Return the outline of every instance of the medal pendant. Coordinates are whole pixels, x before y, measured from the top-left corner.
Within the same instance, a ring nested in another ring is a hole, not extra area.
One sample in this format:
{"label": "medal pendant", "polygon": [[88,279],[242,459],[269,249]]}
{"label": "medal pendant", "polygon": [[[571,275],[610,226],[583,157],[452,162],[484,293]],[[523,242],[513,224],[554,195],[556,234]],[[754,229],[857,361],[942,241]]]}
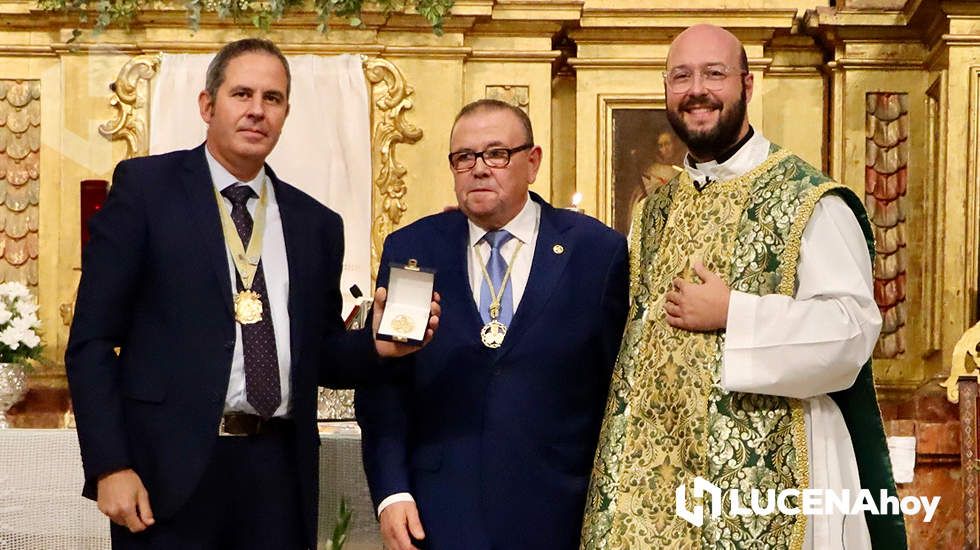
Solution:
{"label": "medal pendant", "polygon": [[410,317],[401,313],[392,320],[391,327],[396,334],[403,335],[410,334],[414,328],[414,323]]}
{"label": "medal pendant", "polygon": [[235,317],[236,321],[243,325],[256,323],[262,320],[263,312],[263,308],[259,293],[249,290],[244,290],[239,292],[235,295],[234,302]]}
{"label": "medal pendant", "polygon": [[480,333],[482,343],[487,347],[493,349],[499,348],[502,344],[507,331],[507,327],[495,319],[494,319],[484,325]]}

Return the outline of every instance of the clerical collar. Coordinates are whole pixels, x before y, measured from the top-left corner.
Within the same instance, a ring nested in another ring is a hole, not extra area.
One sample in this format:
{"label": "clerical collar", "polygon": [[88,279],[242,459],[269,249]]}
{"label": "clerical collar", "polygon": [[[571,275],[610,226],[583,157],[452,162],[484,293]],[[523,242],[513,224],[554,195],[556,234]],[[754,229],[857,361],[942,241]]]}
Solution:
{"label": "clerical collar", "polygon": [[702,190],[711,182],[728,180],[741,176],[764,162],[768,157],[771,144],[762,134],[757,132],[750,126],[749,132],[737,143],[717,159],[700,163],[691,158],[689,154],[685,155],[684,166],[698,190]]}
{"label": "clerical collar", "polygon": [[736,143],[714,159],[719,164],[723,164],[734,156],[753,136],[755,132],[752,126],[750,125],[746,134]]}

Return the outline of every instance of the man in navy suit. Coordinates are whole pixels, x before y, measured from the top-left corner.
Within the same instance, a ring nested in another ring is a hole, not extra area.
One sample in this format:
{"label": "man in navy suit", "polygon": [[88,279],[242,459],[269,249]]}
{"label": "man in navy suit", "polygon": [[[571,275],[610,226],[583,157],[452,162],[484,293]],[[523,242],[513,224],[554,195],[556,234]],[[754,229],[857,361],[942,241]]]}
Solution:
{"label": "man in navy suit", "polygon": [[386,546],[393,550],[577,549],[585,496],[612,368],[619,347],[627,311],[628,258],[625,238],[590,217],[553,207],[528,190],[541,164],[542,150],[534,143],[530,121],[524,111],[498,100],[481,100],[467,105],[458,115],[451,135],[449,160],[460,210],[430,216],[390,235],[385,244],[378,284],[386,282],[388,264],[416,259],[419,266],[436,269],[435,286],[442,299],[441,329],[429,346],[407,359],[404,382],[357,391],[356,405],[363,436],[364,465]]}
{"label": "man in navy suit", "polygon": [[[111,520],[114,548],[194,549],[203,548],[299,549],[315,547],[318,437],[315,422],[317,384],[347,387],[380,376],[386,367],[378,359],[406,354],[411,348],[375,341],[371,328],[354,334],[344,332],[339,287],[344,242],[341,217],[280,179],[263,162],[276,144],[289,109],[289,67],[281,52],[269,41],[249,39],[225,45],[211,63],[198,105],[208,127],[206,143],[196,149],[124,161],[114,170],[112,190],[103,209],[92,220],[66,359],[85,473],[85,492]],[[437,324],[438,307],[434,302],[429,337]],[[380,288],[376,300],[382,309],[386,293]]]}

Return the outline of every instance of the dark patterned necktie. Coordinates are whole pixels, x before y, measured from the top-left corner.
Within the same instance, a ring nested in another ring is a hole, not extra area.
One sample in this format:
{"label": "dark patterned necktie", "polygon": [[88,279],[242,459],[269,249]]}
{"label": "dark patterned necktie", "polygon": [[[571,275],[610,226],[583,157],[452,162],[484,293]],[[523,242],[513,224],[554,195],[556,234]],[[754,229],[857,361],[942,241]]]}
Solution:
{"label": "dark patterned necktie", "polygon": [[[262,264],[260,260],[256,271],[251,289],[260,295],[263,311],[261,321],[254,323],[241,325],[247,400],[259,414],[266,418],[271,417],[281,402],[281,391],[277,350],[274,330]],[[221,191],[222,195],[231,201],[232,205],[231,217],[235,225],[244,247],[247,248],[253,230],[253,220],[246,206],[249,199],[257,197],[252,188],[246,185],[232,185]],[[241,277],[236,275],[236,286],[239,291],[243,290]]]}

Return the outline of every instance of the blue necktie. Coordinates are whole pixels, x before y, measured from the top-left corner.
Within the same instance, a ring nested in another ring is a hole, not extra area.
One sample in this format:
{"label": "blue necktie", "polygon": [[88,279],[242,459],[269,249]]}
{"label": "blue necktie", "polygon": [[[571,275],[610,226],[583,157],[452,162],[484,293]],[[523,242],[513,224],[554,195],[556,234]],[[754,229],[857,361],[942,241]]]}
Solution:
{"label": "blue necktie", "polygon": [[[486,269],[494,288],[494,292],[499,292],[508,266],[501,253],[502,246],[514,236],[505,230],[495,230],[487,233],[482,239],[491,246],[490,257],[486,265]],[[502,293],[500,307],[500,313],[497,320],[508,327],[513,316],[513,297],[511,280],[509,277],[506,286]],[[491,298],[491,291],[484,277],[481,288],[480,301],[480,313],[485,324],[491,320],[489,309]]]}

